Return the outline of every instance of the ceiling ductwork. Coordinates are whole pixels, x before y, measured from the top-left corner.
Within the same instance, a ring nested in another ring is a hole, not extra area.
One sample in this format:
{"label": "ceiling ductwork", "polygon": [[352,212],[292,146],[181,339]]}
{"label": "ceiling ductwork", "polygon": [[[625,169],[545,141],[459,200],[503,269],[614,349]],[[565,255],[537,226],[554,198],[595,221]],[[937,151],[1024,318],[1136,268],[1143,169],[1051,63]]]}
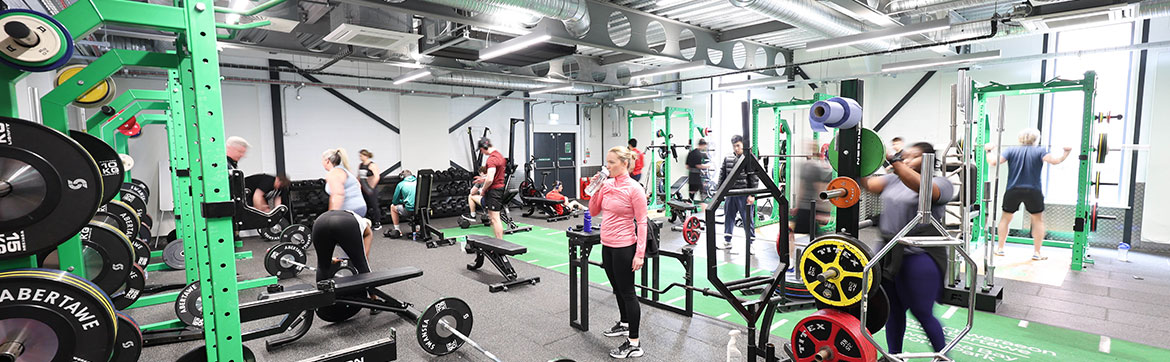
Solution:
{"label": "ceiling ductwork", "polygon": [[[813,0],[729,0],[732,5],[753,11],[780,21],[817,34],[827,39],[857,34],[866,31],[865,26],[860,22],[828,8]],[[870,41],[852,46],[868,52],[882,51],[891,49],[890,43],[883,41]]]}
{"label": "ceiling ductwork", "polygon": [[523,19],[520,21],[529,26],[535,25],[534,20],[538,21],[540,17],[546,17],[562,21],[570,34],[579,37],[584,36],[590,30],[590,18],[587,5],[587,0],[421,0],[428,2],[452,7],[473,12],[492,15],[498,15],[502,14],[514,16],[518,14],[534,14],[539,17]]}
{"label": "ceiling ductwork", "polygon": [[887,4],[884,9],[887,14],[894,15],[915,15],[948,10],[954,10],[991,5],[1002,5],[1026,2],[1023,0],[1017,0],[1013,1],[1003,0],[896,0]]}

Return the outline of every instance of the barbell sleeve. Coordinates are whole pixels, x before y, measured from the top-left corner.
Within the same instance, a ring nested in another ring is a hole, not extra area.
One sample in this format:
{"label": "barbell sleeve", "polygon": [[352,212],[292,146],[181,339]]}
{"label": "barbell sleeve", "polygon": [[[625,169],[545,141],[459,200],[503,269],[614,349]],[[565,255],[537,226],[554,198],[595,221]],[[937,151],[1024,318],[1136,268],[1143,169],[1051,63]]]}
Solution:
{"label": "barbell sleeve", "polygon": [[837,188],[839,189],[835,189],[827,190],[820,192],[819,197],[822,200],[827,200],[835,198],[842,197],[846,196],[849,192],[844,189]]}

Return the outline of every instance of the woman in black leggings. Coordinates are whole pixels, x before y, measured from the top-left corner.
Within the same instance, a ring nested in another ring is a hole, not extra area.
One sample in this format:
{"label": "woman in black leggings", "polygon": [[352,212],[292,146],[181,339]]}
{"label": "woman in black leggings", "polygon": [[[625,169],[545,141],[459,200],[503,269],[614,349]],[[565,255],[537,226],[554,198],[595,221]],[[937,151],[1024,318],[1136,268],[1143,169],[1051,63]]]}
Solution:
{"label": "woman in black leggings", "polygon": [[331,210],[322,214],[315,220],[312,230],[312,238],[316,253],[317,263],[316,280],[320,281],[333,278],[333,255],[335,247],[339,246],[349,257],[350,263],[361,273],[369,273],[370,269],[364,248],[366,239],[371,239],[373,234],[369,227],[369,221],[348,210]]}

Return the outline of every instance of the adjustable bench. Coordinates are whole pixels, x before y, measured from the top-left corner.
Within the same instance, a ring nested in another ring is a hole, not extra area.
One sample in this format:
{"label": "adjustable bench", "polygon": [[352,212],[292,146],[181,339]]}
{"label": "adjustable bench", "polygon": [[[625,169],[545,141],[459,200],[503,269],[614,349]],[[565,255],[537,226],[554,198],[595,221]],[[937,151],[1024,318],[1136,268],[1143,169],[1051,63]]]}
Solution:
{"label": "adjustable bench", "polygon": [[549,199],[541,197],[531,197],[521,196],[521,197],[525,204],[529,206],[529,210],[522,215],[526,217],[531,217],[539,209],[544,215],[545,213],[547,222],[554,222],[566,220],[573,216],[572,212],[567,212],[562,215],[556,212],[555,206],[562,204],[562,201]]}
{"label": "adjustable bench", "polygon": [[673,223],[677,221],[681,222],[687,219],[690,215],[696,213],[699,207],[682,196],[681,191],[682,187],[686,185],[689,177],[684,175],[678,178],[671,186],[671,198],[666,204],[670,208],[671,214],[669,221]]}
{"label": "adjustable bench", "polygon": [[466,240],[466,247],[477,254],[475,262],[467,265],[467,270],[477,270],[483,266],[485,258],[491,262],[506,279],[502,282],[489,285],[489,292],[507,291],[510,286],[521,284],[536,284],[540,281],[540,277],[519,278],[515,270],[509,261],[508,257],[527,253],[526,247],[514,243],[488,236],[474,235],[467,235]]}

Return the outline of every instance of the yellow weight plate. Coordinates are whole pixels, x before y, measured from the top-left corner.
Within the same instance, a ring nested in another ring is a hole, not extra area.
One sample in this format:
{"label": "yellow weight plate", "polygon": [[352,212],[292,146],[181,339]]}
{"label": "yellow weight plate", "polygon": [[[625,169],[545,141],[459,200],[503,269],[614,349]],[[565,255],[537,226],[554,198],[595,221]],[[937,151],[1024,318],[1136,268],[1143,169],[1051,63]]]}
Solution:
{"label": "yellow weight plate", "polygon": [[1108,144],[1108,138],[1106,133],[1103,132],[1099,134],[1099,137],[1096,150],[1097,152],[1096,162],[1099,164],[1105,163],[1106,157],[1109,153]]}
{"label": "yellow weight plate", "polygon": [[806,249],[799,262],[801,278],[810,294],[820,302],[837,307],[850,307],[860,302],[864,285],[868,284],[871,291],[874,287],[873,282],[876,269],[863,281],[862,274],[865,266],[869,261],[869,252],[863,248],[859,242],[848,240],[839,235],[827,235],[814,240]]}
{"label": "yellow weight plate", "polygon": [[[75,99],[75,104],[84,107],[92,107],[97,106],[110,98],[113,90],[112,82],[108,79],[106,79],[91,88],[85,93]],[[84,65],[77,64],[64,67],[58,73],[56,81],[57,86],[63,84],[75,75],[84,69]]]}

